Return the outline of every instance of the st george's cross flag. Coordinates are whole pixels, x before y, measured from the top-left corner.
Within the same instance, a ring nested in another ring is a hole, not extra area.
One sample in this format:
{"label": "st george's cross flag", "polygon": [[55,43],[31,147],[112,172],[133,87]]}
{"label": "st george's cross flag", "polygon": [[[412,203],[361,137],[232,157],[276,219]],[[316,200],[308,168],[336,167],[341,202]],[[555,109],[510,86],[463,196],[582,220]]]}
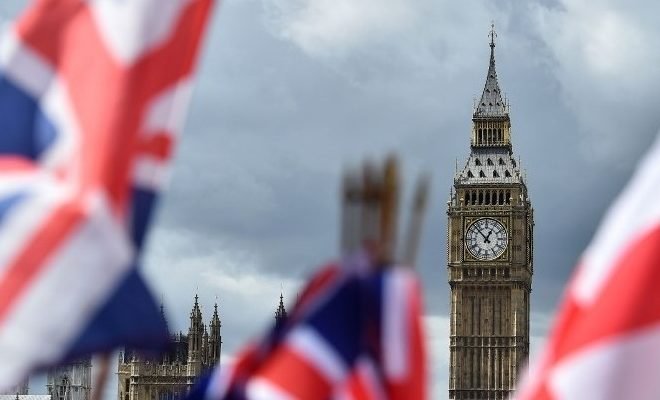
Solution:
{"label": "st george's cross flag", "polygon": [[164,184],[168,164],[189,96],[193,69],[213,0],[38,0],[5,32],[0,43],[0,390],[13,386],[33,370],[120,345],[139,347],[160,346],[167,338],[165,325],[151,296],[137,270],[138,258],[158,191]]}
{"label": "st george's cross flag", "polygon": [[248,348],[233,364],[220,366],[191,392],[188,400],[262,400],[285,399],[308,400],[328,399],[347,400],[422,400],[426,398],[426,358],[422,325],[421,288],[412,270],[400,267],[376,268],[360,254],[322,268],[310,281],[293,309],[282,323],[276,324],[263,341]]}
{"label": "st george's cross flag", "polygon": [[619,399],[658,399],[660,394],[660,135],[655,144],[639,165],[631,180],[607,213],[591,243],[583,254],[576,273],[567,290],[548,341],[537,363],[533,365],[516,398],[520,400],[534,399],[553,400],[586,399],[594,400]]}

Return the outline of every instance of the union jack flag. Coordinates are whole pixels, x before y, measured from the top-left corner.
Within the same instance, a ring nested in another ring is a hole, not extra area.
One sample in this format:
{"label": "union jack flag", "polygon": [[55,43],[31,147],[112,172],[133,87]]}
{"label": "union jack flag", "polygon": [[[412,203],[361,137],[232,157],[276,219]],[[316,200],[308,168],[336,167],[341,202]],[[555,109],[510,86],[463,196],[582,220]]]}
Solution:
{"label": "union jack flag", "polygon": [[608,211],[595,236],[583,255],[578,270],[567,290],[551,335],[537,364],[533,364],[516,399],[657,399],[660,391],[660,296],[660,137],[640,165],[625,189]]}
{"label": "union jack flag", "polygon": [[135,268],[158,192],[164,183],[176,132],[180,129],[190,90],[190,82],[200,41],[213,0],[39,0],[3,35],[0,47],[0,390],[16,384],[33,369],[58,363],[90,352],[125,345],[140,347],[160,345],[166,340],[166,329],[150,294]]}
{"label": "union jack flag", "polygon": [[419,284],[410,268],[373,268],[367,258],[361,255],[325,267],[313,277],[284,323],[277,324],[261,343],[249,347],[233,365],[219,367],[192,391],[189,400],[288,399],[310,400],[327,399],[356,400],[416,400],[425,398],[426,388],[425,354],[421,318],[421,298]]}

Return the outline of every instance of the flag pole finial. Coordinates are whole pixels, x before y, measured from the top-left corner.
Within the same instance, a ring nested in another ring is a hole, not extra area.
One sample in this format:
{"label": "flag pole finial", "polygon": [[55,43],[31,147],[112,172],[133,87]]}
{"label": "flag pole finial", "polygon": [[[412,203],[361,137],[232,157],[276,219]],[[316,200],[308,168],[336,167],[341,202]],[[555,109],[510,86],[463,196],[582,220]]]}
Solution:
{"label": "flag pole finial", "polygon": [[496,33],[494,21],[491,21],[491,29],[489,35],[490,39],[490,46],[493,50],[496,45],[495,42],[496,36],[497,38],[497,33]]}

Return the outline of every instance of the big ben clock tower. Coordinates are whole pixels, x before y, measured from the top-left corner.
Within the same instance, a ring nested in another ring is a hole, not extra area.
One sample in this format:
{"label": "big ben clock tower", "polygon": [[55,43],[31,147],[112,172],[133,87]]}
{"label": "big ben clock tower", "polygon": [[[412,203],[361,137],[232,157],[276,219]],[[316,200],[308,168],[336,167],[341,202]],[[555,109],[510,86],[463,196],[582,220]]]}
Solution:
{"label": "big ben clock tower", "polygon": [[511,126],[508,103],[503,99],[497,79],[494,54],[496,33],[491,30],[490,62],[483,93],[473,112],[470,154],[464,167],[457,171],[448,207],[448,271],[451,294],[449,399],[507,399],[515,390],[520,370],[528,360],[531,279],[533,271],[533,210],[528,196],[526,182],[513,155],[511,139]]}

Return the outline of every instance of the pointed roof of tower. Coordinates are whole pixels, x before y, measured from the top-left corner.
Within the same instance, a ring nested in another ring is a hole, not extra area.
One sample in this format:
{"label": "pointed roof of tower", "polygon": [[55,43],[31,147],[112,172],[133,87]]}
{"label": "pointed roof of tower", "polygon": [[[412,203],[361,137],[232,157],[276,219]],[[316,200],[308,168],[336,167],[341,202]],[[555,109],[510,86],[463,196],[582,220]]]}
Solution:
{"label": "pointed roof of tower", "polygon": [[220,326],[220,320],[218,310],[218,308],[217,301],[214,305],[214,312],[211,321],[211,326]]}
{"label": "pointed roof of tower", "polygon": [[458,170],[454,178],[455,184],[506,184],[525,183],[524,177],[517,162],[510,151],[505,148],[480,148],[472,150],[463,169]]}
{"label": "pointed roof of tower", "polygon": [[507,105],[503,99],[497,78],[495,59],[494,53],[495,45],[495,39],[497,36],[494,27],[492,23],[490,35],[491,39],[490,46],[491,50],[489,67],[483,92],[481,98],[474,111],[474,117],[505,117],[508,113]]}
{"label": "pointed roof of tower", "polygon": [[198,295],[196,294],[195,296],[195,300],[192,311],[191,312],[191,317],[193,317],[197,318],[201,320],[201,312],[198,301]]}
{"label": "pointed roof of tower", "polygon": [[287,312],[284,305],[283,299],[283,295],[281,292],[279,305],[275,313],[276,324],[277,323],[278,324],[282,322],[286,319],[287,315]]}

